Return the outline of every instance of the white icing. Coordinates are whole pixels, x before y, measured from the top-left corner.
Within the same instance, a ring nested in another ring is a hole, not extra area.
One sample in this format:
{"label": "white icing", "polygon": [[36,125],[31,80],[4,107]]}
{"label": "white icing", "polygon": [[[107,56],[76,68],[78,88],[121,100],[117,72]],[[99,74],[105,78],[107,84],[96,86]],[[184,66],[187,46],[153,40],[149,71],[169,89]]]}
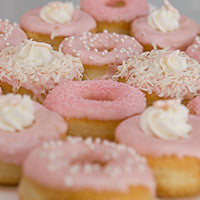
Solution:
{"label": "white icing", "polygon": [[18,60],[22,60],[24,64],[25,64],[28,66],[43,66],[49,64],[52,60],[54,56],[53,55],[53,50],[51,46],[51,45],[44,43],[37,42],[29,40],[25,40],[25,42],[23,42],[19,48],[19,52],[16,56],[17,61]]}
{"label": "white icing", "polygon": [[19,95],[7,94],[9,95],[4,95],[0,96],[0,129],[2,130],[11,132],[22,131],[23,129],[32,125],[34,120],[34,104],[30,97],[25,95],[23,97]]}
{"label": "white icing", "polygon": [[159,9],[157,9],[150,14],[148,18],[148,22],[151,27],[157,30],[159,30],[163,32],[171,32],[177,30],[180,26],[180,15],[177,9],[173,8],[171,4],[167,1],[169,0],[164,0],[164,5]]}
{"label": "white icing", "polygon": [[182,71],[188,70],[187,69],[188,67],[186,57],[181,56],[179,51],[174,51],[164,56],[162,56],[159,60],[155,60],[154,62],[155,68],[159,68],[165,72]]}
{"label": "white icing", "polygon": [[154,105],[146,109],[143,113],[141,117],[140,124],[141,128],[144,132],[144,133],[148,135],[152,135],[165,140],[176,139],[185,138],[189,137],[190,132],[192,128],[187,122],[188,121],[189,111],[184,105],[182,105],[180,100],[167,100],[165,101],[158,101],[154,103]]}
{"label": "white icing", "polygon": [[67,22],[72,20],[73,13],[74,11],[74,7],[73,3],[69,2],[64,2],[66,3],[59,1],[55,2],[51,2],[49,3],[41,9],[40,14],[40,18],[46,22],[49,23],[59,23],[63,24]]}

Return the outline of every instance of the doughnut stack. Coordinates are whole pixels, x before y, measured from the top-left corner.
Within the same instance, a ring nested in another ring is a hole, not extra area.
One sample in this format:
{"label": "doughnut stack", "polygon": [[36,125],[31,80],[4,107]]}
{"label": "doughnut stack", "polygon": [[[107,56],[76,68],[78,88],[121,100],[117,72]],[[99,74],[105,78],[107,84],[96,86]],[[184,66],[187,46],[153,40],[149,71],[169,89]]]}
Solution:
{"label": "doughnut stack", "polygon": [[19,200],[114,200],[154,200],[165,197],[170,198],[189,197],[200,194],[200,37],[200,26],[192,19],[181,14],[168,0],[163,0],[163,7],[150,10],[147,0],[81,0],[78,8],[71,2],[54,1],[27,11],[20,17],[20,25],[12,24],[7,20],[0,20],[0,186],[13,185],[18,186]]}

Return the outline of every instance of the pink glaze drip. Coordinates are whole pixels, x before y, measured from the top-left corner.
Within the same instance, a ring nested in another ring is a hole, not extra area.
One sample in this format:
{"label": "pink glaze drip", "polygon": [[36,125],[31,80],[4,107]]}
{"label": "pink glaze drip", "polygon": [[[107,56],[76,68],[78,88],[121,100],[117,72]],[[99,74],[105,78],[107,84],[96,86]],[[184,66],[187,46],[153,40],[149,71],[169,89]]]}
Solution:
{"label": "pink glaze drip", "polygon": [[115,2],[117,3],[121,1],[117,0],[108,0],[104,1],[100,0],[81,0],[81,8],[93,16],[97,22],[110,22],[108,23],[117,22],[121,22],[121,21],[129,23],[133,21],[136,18],[142,16],[147,15],[149,11],[149,8],[147,3],[146,0],[122,0],[125,4],[125,6],[121,7],[114,7],[106,5],[108,3],[112,3],[114,6]]}
{"label": "pink glaze drip", "polygon": [[117,128],[115,134],[116,140],[121,143],[123,143],[132,147],[139,153],[143,155],[147,155],[159,157],[164,156],[173,156],[173,155],[179,158],[181,158],[185,156],[188,156],[200,158],[200,150],[199,146],[200,140],[200,136],[199,132],[200,126],[200,118],[190,114],[188,123],[192,126],[192,131],[189,137],[190,138],[170,140],[165,140],[157,138],[158,137],[148,135],[143,132],[140,127],[140,116],[142,115],[139,115],[131,118],[122,122]]}
{"label": "pink glaze drip", "polygon": [[186,53],[187,54],[191,57],[195,59],[200,63],[200,38],[199,36],[197,37],[196,38],[192,45],[191,45],[187,48]]}
{"label": "pink glaze drip", "polygon": [[195,113],[195,115],[196,115],[200,117],[200,96],[195,97],[193,100],[192,100],[189,102],[188,107],[189,110]]}
{"label": "pink glaze drip", "polygon": [[35,102],[34,104],[35,108],[35,119],[34,123],[31,127],[27,128],[20,132],[11,133],[6,131],[0,130],[0,161],[11,164],[21,165],[24,161],[27,155],[36,147],[45,141],[52,140],[56,140],[60,138],[61,134],[64,134],[67,130],[67,124],[61,116],[54,112],[50,111],[41,105]]}
{"label": "pink glaze drip", "polygon": [[26,34],[24,33],[16,23],[12,24],[9,23],[9,20],[4,20],[3,22],[0,18],[0,51],[6,47],[10,46],[14,46],[18,45],[24,40],[27,38]]}
{"label": "pink glaze drip", "polygon": [[87,118],[91,120],[102,120],[106,121],[113,120],[121,120],[139,113],[143,111],[146,105],[146,100],[143,93],[133,87],[127,85],[122,83],[115,82],[111,80],[89,80],[87,81],[65,82],[56,87],[51,91],[47,97],[44,102],[44,106],[68,118]]}
{"label": "pink glaze drip", "polygon": [[106,141],[101,141],[98,137],[94,142],[90,137],[84,141],[80,138],[69,138],[64,142],[58,141],[56,142],[44,143],[43,146],[32,152],[25,163],[23,171],[25,176],[38,183],[47,187],[59,189],[81,190],[86,189],[100,192],[108,191],[127,192],[130,186],[137,186],[139,185],[147,187],[155,196],[155,185],[154,180],[150,171],[146,164],[145,158],[141,157],[131,148]]}
{"label": "pink glaze drip", "polygon": [[176,49],[185,50],[193,41],[195,37],[196,37],[200,30],[199,26],[194,20],[184,16],[181,16],[180,22],[180,26],[178,30],[171,32],[163,32],[153,29],[148,23],[147,17],[142,17],[137,19],[132,23],[131,28],[131,32],[135,37],[140,42],[145,45],[152,45],[153,42],[161,48],[170,47],[173,49]]}
{"label": "pink glaze drip", "polygon": [[123,35],[119,35],[114,33],[108,33],[100,33],[96,34],[86,33],[80,35],[74,36],[67,38],[62,42],[61,47],[64,54],[68,53],[76,57],[80,57],[83,64],[86,65],[95,65],[99,66],[108,65],[117,65],[122,64],[123,60],[127,60],[132,56],[143,52],[143,47],[132,37]]}
{"label": "pink glaze drip", "polygon": [[96,23],[94,19],[91,16],[84,12],[78,9],[75,10],[71,22],[67,22],[63,24],[58,24],[60,23],[55,24],[51,24],[44,21],[40,18],[39,14],[41,10],[41,8],[37,8],[37,9],[30,10],[25,13],[21,18],[20,20],[20,24],[21,28],[27,31],[37,33],[43,34],[50,35],[55,32],[56,36],[69,36],[84,32],[84,31],[88,31],[92,30],[96,28]]}

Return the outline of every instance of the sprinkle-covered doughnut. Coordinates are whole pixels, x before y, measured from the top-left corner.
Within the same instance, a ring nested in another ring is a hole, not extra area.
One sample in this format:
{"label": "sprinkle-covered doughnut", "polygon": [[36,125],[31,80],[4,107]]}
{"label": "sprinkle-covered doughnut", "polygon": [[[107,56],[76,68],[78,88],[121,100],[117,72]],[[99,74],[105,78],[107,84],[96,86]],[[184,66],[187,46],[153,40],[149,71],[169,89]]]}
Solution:
{"label": "sprinkle-covered doughnut", "polygon": [[[128,148],[124,145],[119,145],[106,141],[102,141],[98,138],[94,141],[90,138],[83,141],[81,138],[74,138],[68,137],[65,142],[57,141],[59,142],[47,142],[41,147],[32,152],[25,163],[23,172],[24,176],[20,186],[20,195],[26,200],[28,194],[26,191],[26,187],[32,189],[32,191],[40,196],[38,192],[42,191],[47,196],[51,195],[45,188],[53,190],[53,199],[61,199],[61,197],[74,194],[74,198],[78,199],[78,195],[82,194],[82,198],[86,199],[85,195],[92,194],[97,195],[100,199],[104,197],[115,195],[124,195],[130,200],[132,196],[131,191],[134,187],[140,186],[148,189],[152,197],[155,195],[155,185],[151,173],[145,163],[146,162],[144,158],[139,156],[132,148]],[[27,183],[34,183],[36,186],[27,185]],[[130,194],[129,199],[127,195]],[[88,191],[85,194],[84,191]]]}
{"label": "sprinkle-covered doughnut", "polygon": [[89,33],[85,33],[67,38],[62,42],[61,47],[64,54],[68,53],[76,57],[80,57],[83,64],[92,66],[93,65],[98,66],[111,65],[117,65],[122,64],[123,60],[127,60],[132,56],[143,52],[143,47],[132,37],[124,35],[120,35],[115,33],[109,33],[105,30],[104,33],[99,33],[95,34]]}
{"label": "sprinkle-covered doughnut", "polygon": [[65,118],[69,125],[68,133],[66,134],[76,136],[81,136],[85,138],[90,136],[94,138],[98,137],[109,140],[114,140],[114,133],[115,129],[120,122],[125,119],[132,116],[142,112],[146,105],[146,100],[143,93],[133,87],[127,85],[123,83],[115,82],[111,80],[89,80],[87,81],[78,81],[61,83],[58,87],[56,87],[52,90],[44,101],[44,105],[51,110],[56,112],[60,114]]}
{"label": "sprinkle-covered doughnut", "polygon": [[68,82],[62,83],[51,91],[47,97],[44,102],[44,106],[68,118],[86,118],[92,120],[101,120],[105,121],[114,120],[121,120],[125,118],[129,117],[135,114],[142,112],[146,105],[145,100],[144,94],[137,89],[122,83],[115,82],[111,80],[90,80],[86,81],[81,81]]}
{"label": "sprinkle-covered doughnut", "polygon": [[0,19],[0,51],[6,47],[10,46],[14,46],[18,45],[24,40],[27,38],[26,35],[15,22],[14,24],[9,23],[9,19],[3,20]]}

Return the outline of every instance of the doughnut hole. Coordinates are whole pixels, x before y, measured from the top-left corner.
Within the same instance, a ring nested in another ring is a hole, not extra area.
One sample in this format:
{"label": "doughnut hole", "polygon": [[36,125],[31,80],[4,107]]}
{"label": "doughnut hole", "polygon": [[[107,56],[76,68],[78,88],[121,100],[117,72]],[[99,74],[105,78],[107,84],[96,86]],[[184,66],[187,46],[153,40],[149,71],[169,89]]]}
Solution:
{"label": "doughnut hole", "polygon": [[122,0],[108,0],[106,3],[107,6],[112,7],[123,7],[127,4]]}

